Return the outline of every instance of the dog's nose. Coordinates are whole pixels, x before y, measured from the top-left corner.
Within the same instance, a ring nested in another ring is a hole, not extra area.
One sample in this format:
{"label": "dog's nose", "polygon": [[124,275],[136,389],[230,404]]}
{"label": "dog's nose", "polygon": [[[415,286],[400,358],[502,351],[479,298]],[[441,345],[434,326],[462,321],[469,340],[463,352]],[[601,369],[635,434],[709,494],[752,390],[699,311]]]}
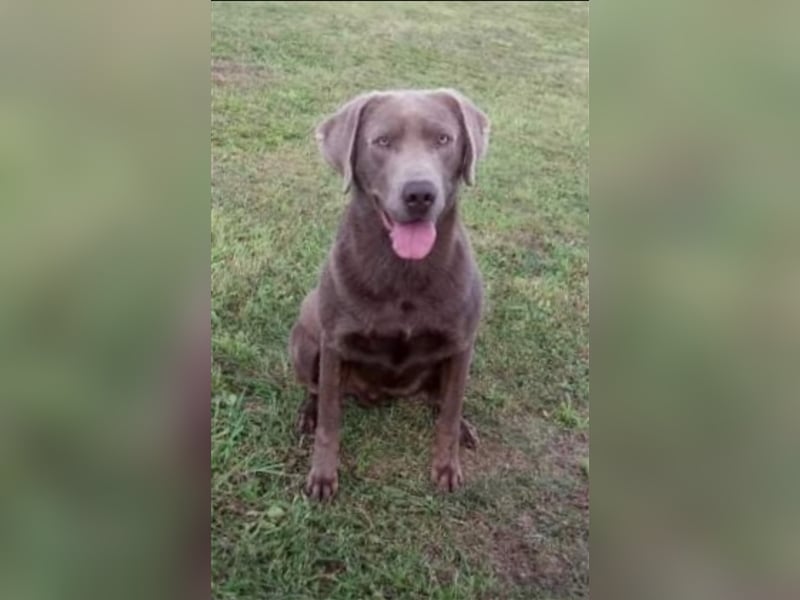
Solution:
{"label": "dog's nose", "polygon": [[407,182],[402,189],[402,197],[410,216],[415,217],[422,217],[428,212],[436,197],[436,188],[432,182],[425,180],[416,180]]}

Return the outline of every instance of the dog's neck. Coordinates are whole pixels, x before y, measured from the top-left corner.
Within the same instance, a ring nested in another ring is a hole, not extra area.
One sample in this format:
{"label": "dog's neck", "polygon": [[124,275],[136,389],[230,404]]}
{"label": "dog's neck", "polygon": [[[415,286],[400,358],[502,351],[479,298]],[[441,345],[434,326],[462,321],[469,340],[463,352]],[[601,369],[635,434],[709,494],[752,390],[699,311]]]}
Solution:
{"label": "dog's neck", "polygon": [[448,204],[448,208],[439,217],[436,224],[437,234],[435,243],[429,254],[421,260],[408,260],[400,258],[393,250],[390,237],[372,200],[359,189],[355,187],[339,229],[336,258],[352,287],[359,287],[361,291],[381,296],[394,290],[423,290],[429,283],[431,278],[449,270],[455,261],[463,258],[463,252],[458,252],[460,228],[455,195]]}

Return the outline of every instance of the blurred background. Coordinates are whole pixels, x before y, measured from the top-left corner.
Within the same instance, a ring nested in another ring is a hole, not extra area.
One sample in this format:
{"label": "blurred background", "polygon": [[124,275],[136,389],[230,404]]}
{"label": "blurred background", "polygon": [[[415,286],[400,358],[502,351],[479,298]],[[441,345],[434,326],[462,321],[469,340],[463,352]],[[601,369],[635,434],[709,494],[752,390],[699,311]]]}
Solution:
{"label": "blurred background", "polygon": [[655,5],[621,1],[593,5],[591,32],[592,88],[591,269],[592,405],[592,590],[597,598],[798,598],[800,483],[797,466],[800,455],[800,390],[797,365],[800,354],[800,206],[796,187],[800,49],[793,25],[799,16],[796,3],[674,2]]}
{"label": "blurred background", "polygon": [[208,8],[187,12],[188,3],[84,3],[32,2],[0,5],[0,350],[0,598],[174,598],[191,585],[208,595],[208,418],[209,376],[208,223],[209,189],[208,148]]}

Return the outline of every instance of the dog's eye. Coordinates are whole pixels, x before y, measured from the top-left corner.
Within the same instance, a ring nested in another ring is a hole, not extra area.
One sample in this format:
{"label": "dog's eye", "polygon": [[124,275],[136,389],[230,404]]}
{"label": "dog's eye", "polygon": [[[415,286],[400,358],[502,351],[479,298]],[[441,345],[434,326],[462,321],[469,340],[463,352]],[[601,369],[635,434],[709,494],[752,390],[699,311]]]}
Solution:
{"label": "dog's eye", "polygon": [[450,135],[444,133],[439,135],[437,141],[438,145],[443,146],[449,144],[451,140],[452,139]]}
{"label": "dog's eye", "polygon": [[380,136],[373,140],[373,144],[374,144],[381,147],[389,147],[390,145],[390,140],[388,136],[382,135],[384,136]]}

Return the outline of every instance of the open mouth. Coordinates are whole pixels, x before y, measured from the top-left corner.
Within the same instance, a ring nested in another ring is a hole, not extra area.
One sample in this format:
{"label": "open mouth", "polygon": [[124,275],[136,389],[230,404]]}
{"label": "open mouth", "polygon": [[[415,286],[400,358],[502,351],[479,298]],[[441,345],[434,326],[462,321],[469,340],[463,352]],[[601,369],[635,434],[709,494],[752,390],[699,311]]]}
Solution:
{"label": "open mouth", "polygon": [[435,225],[432,221],[422,220],[410,222],[400,222],[392,219],[388,213],[382,209],[376,198],[377,208],[384,226],[389,234],[394,252],[401,258],[408,260],[420,260],[426,257],[431,251],[435,242],[437,233]]}

